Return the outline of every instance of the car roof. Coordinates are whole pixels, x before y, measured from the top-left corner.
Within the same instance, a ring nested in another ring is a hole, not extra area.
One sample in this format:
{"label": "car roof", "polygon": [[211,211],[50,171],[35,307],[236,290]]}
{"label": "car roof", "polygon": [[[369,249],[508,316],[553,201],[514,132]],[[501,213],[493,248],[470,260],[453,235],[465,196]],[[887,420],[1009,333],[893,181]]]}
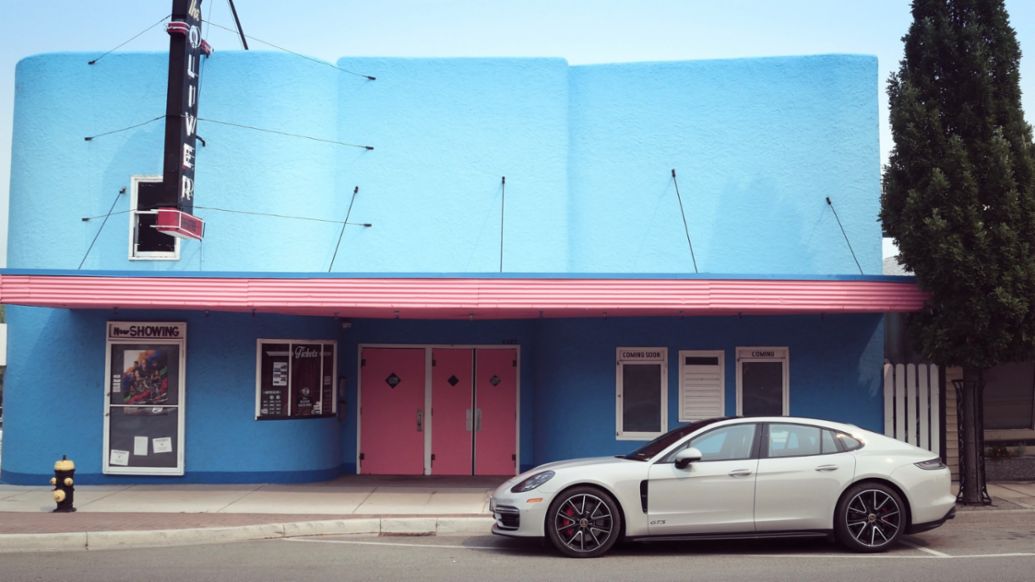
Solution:
{"label": "car roof", "polygon": [[829,420],[806,417],[780,416],[761,416],[755,417],[739,416],[737,417],[728,417],[710,426],[714,427],[729,424],[735,424],[749,422],[755,422],[805,424],[844,431],[845,432],[853,432],[861,430],[858,426]]}

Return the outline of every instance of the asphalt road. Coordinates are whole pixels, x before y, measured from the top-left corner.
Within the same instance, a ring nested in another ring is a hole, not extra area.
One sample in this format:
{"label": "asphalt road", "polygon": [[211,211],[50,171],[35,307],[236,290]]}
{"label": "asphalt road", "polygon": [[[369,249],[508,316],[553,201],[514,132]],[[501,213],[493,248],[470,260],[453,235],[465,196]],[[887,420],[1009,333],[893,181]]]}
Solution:
{"label": "asphalt road", "polygon": [[990,581],[1035,581],[1035,512],[996,512],[969,512],[941,529],[905,539],[906,543],[887,553],[874,555],[848,554],[826,541],[775,541],[624,544],[606,558],[579,560],[558,557],[537,542],[485,536],[461,537],[372,537],[334,536],[183,547],[0,555],[0,580],[7,582],[66,580],[156,582],[207,581],[448,580],[623,580],[840,581],[909,580],[913,582]]}

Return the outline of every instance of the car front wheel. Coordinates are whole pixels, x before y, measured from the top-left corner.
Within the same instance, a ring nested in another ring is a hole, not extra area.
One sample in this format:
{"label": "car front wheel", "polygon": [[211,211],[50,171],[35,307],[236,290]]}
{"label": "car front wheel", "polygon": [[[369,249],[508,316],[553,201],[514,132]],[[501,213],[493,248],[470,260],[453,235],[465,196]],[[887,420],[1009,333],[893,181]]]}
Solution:
{"label": "car front wheel", "polygon": [[835,531],[838,541],[848,549],[859,552],[878,552],[885,551],[895,543],[903,532],[906,524],[905,506],[899,494],[888,486],[878,483],[863,483],[850,488],[838,503],[835,518]]}
{"label": "car front wheel", "polygon": [[596,557],[606,553],[617,541],[621,528],[621,515],[614,500],[606,493],[594,487],[580,486],[562,492],[550,505],[547,516],[546,529],[549,541],[559,552],[569,557],[583,558]]}

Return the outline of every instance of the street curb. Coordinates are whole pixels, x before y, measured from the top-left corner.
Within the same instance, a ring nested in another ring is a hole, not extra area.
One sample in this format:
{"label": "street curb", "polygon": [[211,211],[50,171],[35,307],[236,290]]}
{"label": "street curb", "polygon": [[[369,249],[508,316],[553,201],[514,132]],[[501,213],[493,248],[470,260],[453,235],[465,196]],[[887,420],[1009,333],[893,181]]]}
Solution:
{"label": "street curb", "polygon": [[26,552],[47,552],[179,546],[325,535],[442,535],[489,534],[494,519],[487,516],[442,517],[414,517],[358,518],[221,527],[172,529],[166,530],[75,532],[32,534],[0,534],[0,554]]}

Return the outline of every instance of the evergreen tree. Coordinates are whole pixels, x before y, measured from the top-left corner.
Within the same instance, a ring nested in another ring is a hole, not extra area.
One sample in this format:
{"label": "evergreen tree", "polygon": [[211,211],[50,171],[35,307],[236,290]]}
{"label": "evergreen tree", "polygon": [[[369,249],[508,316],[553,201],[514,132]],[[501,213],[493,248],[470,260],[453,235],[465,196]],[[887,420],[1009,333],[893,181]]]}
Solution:
{"label": "evergreen tree", "polygon": [[913,0],[913,23],[904,39],[905,57],[887,83],[894,148],[884,173],[881,217],[885,231],[898,241],[901,262],[915,273],[919,285],[931,295],[923,311],[911,319],[911,329],[925,355],[937,364],[963,366],[964,380],[957,388],[961,405],[961,502],[987,503],[983,466],[983,431],[982,414],[983,370],[1002,363],[1035,357],[1035,160],[1031,127],[1024,121],[1019,84],[1020,48],[1002,0]]}

